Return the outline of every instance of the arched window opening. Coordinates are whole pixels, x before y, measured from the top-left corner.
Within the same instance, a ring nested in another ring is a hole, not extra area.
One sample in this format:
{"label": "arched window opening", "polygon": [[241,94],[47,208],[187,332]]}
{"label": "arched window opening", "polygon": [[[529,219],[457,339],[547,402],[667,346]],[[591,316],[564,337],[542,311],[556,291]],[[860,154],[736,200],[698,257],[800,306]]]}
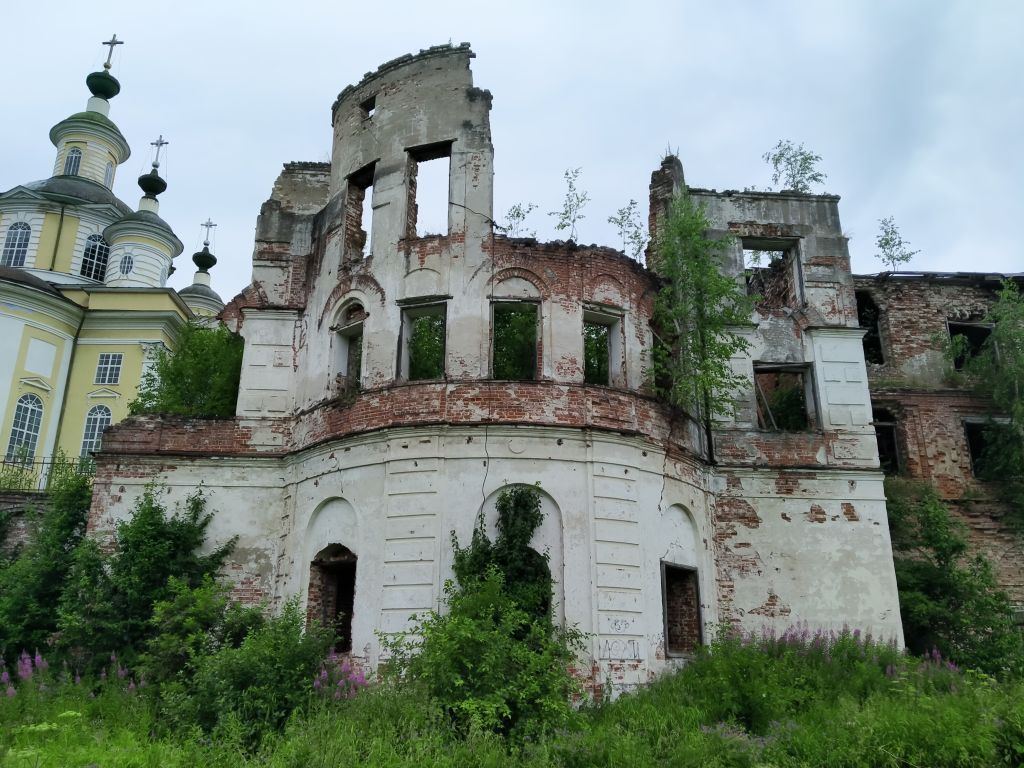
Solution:
{"label": "arched window opening", "polygon": [[104,184],[108,189],[112,187],[114,176],[114,166],[112,162],[107,162],[104,173]]}
{"label": "arched window opening", "polygon": [[855,295],[857,306],[859,327],[867,330],[862,341],[866,363],[883,364],[884,360],[879,327],[879,310],[869,292],[856,290]]}
{"label": "arched window opening", "polygon": [[353,303],[342,312],[340,322],[335,328],[336,335],[335,376],[336,396],[348,391],[359,389],[360,384],[363,334],[363,322],[367,314],[360,303]]}
{"label": "arched window opening", "polygon": [[89,410],[86,419],[83,439],[80,456],[88,457],[90,453],[100,450],[103,432],[112,423],[112,415],[110,409],[103,405],[96,405]]}
{"label": "arched window opening", "polygon": [[15,412],[8,446],[4,461],[31,464],[34,460],[43,412],[43,404],[38,396],[31,394],[25,394],[18,399]]}
{"label": "arched window opening", "polygon": [[78,175],[82,157],[82,151],[77,148],[72,148],[67,154],[65,158],[64,171],[64,175]]}
{"label": "arched window opening", "polygon": [[7,267],[22,267],[25,263],[31,231],[30,225],[23,222],[15,222],[8,229],[5,240],[0,265]]}
{"label": "arched window opening", "polygon": [[341,544],[331,544],[319,552],[311,562],[307,606],[307,620],[319,622],[335,632],[334,650],[340,653],[350,652],[352,648],[352,624],[356,583],[357,555]]}
{"label": "arched window opening", "polygon": [[105,276],[109,254],[109,246],[100,234],[89,235],[84,250],[80,275],[93,280],[102,281]]}

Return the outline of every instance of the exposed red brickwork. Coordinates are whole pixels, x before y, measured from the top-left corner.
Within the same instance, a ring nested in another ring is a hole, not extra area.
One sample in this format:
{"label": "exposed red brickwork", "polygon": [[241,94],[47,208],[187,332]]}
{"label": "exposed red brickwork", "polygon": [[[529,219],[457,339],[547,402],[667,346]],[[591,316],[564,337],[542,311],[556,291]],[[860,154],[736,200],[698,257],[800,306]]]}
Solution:
{"label": "exposed red brickwork", "polygon": [[30,542],[35,535],[39,521],[48,505],[48,498],[45,494],[5,491],[0,493],[0,520],[7,520],[6,531],[0,530],[6,536],[0,540],[0,554],[11,554]]}
{"label": "exposed red brickwork", "polygon": [[664,573],[666,640],[666,649],[669,654],[689,654],[694,652],[701,643],[701,618],[697,571],[666,565]]}
{"label": "exposed red brickwork", "polygon": [[789,606],[781,603],[779,596],[770,590],[767,600],[761,605],[749,611],[750,614],[771,618],[776,618],[789,616],[792,612]]}

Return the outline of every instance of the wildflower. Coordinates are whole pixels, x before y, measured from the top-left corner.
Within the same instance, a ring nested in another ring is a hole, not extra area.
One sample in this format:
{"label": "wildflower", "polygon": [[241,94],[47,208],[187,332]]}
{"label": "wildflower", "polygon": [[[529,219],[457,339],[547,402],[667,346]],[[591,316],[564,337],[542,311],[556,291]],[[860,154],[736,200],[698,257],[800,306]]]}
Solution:
{"label": "wildflower", "polygon": [[48,669],[48,663],[42,655],[41,655],[37,649],[34,659],[34,663],[36,668],[40,670],[44,671]]}
{"label": "wildflower", "polygon": [[129,693],[134,693],[136,690],[136,685],[133,679],[131,679],[127,689]]}
{"label": "wildflower", "polygon": [[9,685],[11,680],[10,675],[6,669],[7,668],[3,668],[3,670],[0,674],[0,684],[5,685]]}
{"label": "wildflower", "polygon": [[32,660],[27,653],[28,652],[23,651],[18,660],[18,675],[19,679],[26,680],[30,679],[33,673]]}
{"label": "wildflower", "polygon": [[314,680],[313,685],[314,690],[318,690],[319,691],[322,687],[321,679],[318,675]]}
{"label": "wildflower", "polygon": [[16,690],[12,685],[8,684],[6,691],[6,696],[9,698],[16,696]]}
{"label": "wildflower", "polygon": [[106,669],[102,669],[100,673],[100,680],[105,682],[107,678],[107,674]]}
{"label": "wildflower", "polygon": [[119,665],[117,672],[119,679],[124,679],[128,674],[128,669],[124,667]]}
{"label": "wildflower", "polygon": [[117,657],[115,652],[111,652],[110,660],[112,664],[116,664],[117,662]]}
{"label": "wildflower", "polygon": [[74,677],[74,684],[78,686],[81,682],[81,678],[79,673],[77,669],[76,669]]}

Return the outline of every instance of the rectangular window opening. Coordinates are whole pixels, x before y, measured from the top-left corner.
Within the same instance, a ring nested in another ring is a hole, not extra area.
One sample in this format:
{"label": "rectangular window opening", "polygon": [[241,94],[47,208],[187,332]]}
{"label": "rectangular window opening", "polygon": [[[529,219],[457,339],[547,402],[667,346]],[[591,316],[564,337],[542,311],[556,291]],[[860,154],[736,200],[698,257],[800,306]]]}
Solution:
{"label": "rectangular window opening", "polygon": [[123,353],[100,353],[95,378],[95,384],[118,384],[120,375],[123,357]]}
{"label": "rectangular window opening", "polygon": [[812,425],[810,402],[809,379],[805,368],[784,368],[763,366],[755,364],[754,377],[758,424],[760,429],[772,431],[807,431]]}
{"label": "rectangular window opening", "polygon": [[373,210],[373,187],[375,163],[371,163],[348,177],[348,191],[346,203],[345,226],[345,251],[349,260],[358,260],[372,255]]}
{"label": "rectangular window opening", "polygon": [[621,332],[621,317],[594,310],[585,310],[583,314],[584,368],[584,383],[611,386],[621,384],[621,359],[622,355]]}
{"label": "rectangular window opening", "polygon": [[791,239],[744,237],[740,239],[743,253],[743,266],[746,276],[748,295],[761,296],[761,305],[786,306],[793,304],[794,296],[791,255],[795,252],[796,243]]}
{"label": "rectangular window opening", "polygon": [[901,473],[901,464],[897,439],[897,423],[894,415],[887,409],[874,407],[873,412],[873,423],[875,428],[880,467],[885,475],[897,475]]}
{"label": "rectangular window opening", "polygon": [[361,318],[363,314],[360,309],[360,320],[351,320],[344,326],[337,329],[337,350],[335,370],[335,375],[337,394],[360,389],[363,333],[363,323]]}
{"label": "rectangular window opening", "polygon": [[446,324],[446,304],[436,304],[406,309],[403,313],[402,337],[400,370],[404,372],[406,381],[436,380],[445,377]]}
{"label": "rectangular window opening", "polygon": [[992,327],[988,324],[947,322],[949,337],[955,346],[956,355],[954,359],[954,368],[958,371],[963,370],[968,360],[978,356],[992,331]]}
{"label": "rectangular window opening", "polygon": [[990,442],[988,430],[991,425],[981,422],[972,422],[968,421],[963,423],[970,459],[972,474],[978,479],[992,479],[992,471],[989,465],[991,461]]}
{"label": "rectangular window opening", "polygon": [[865,359],[867,363],[880,365],[884,363],[884,357],[882,349],[879,326],[879,310],[870,293],[863,291],[855,291],[859,326],[866,331],[862,341]]}
{"label": "rectangular window opening", "polygon": [[492,319],[493,339],[492,373],[494,379],[505,380],[532,380],[536,378],[537,366],[538,328],[538,304],[526,302],[516,303],[497,303],[493,305]]}
{"label": "rectangular window opening", "polygon": [[698,575],[696,570],[662,562],[662,570],[666,655],[671,656],[692,655],[701,644],[701,613],[699,595]]}
{"label": "rectangular window opening", "polygon": [[376,100],[374,95],[363,101],[360,105],[360,107],[363,112],[364,119],[368,119],[373,116],[376,106]]}
{"label": "rectangular window opening", "polygon": [[447,235],[449,231],[450,171],[452,142],[448,141],[408,150],[407,191],[408,195],[406,237],[410,239],[435,235]]}

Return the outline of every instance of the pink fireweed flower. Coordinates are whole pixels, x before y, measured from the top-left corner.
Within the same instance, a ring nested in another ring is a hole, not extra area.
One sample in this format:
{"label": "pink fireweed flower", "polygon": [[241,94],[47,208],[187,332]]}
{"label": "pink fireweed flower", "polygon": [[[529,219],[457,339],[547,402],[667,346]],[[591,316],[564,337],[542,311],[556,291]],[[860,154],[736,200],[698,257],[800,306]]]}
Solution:
{"label": "pink fireweed flower", "polygon": [[119,665],[117,670],[118,678],[123,679],[128,675],[128,669],[124,667]]}
{"label": "pink fireweed flower", "polygon": [[6,695],[8,698],[16,696],[17,691],[12,685],[8,684],[6,691]]}
{"label": "pink fireweed flower", "polygon": [[314,680],[313,685],[314,690],[320,690],[322,687],[321,679],[318,675]]}
{"label": "pink fireweed flower", "polygon": [[31,678],[33,673],[32,660],[27,653],[28,652],[23,651],[18,660],[18,670],[17,670],[19,679],[26,680]]}
{"label": "pink fireweed flower", "polygon": [[11,680],[10,675],[6,668],[4,666],[2,673],[0,673],[0,684],[5,685],[9,685]]}
{"label": "pink fireweed flower", "polygon": [[81,678],[79,673],[77,669],[74,676],[74,684],[78,686],[81,682]]}
{"label": "pink fireweed flower", "polygon": [[132,679],[129,684],[127,689],[129,693],[134,693],[136,690],[136,685],[133,679]]}
{"label": "pink fireweed flower", "polygon": [[36,668],[45,671],[48,667],[48,663],[40,653],[37,649],[34,659],[34,664]]}
{"label": "pink fireweed flower", "polygon": [[107,678],[107,673],[106,669],[102,669],[99,676],[101,681],[105,681]]}

